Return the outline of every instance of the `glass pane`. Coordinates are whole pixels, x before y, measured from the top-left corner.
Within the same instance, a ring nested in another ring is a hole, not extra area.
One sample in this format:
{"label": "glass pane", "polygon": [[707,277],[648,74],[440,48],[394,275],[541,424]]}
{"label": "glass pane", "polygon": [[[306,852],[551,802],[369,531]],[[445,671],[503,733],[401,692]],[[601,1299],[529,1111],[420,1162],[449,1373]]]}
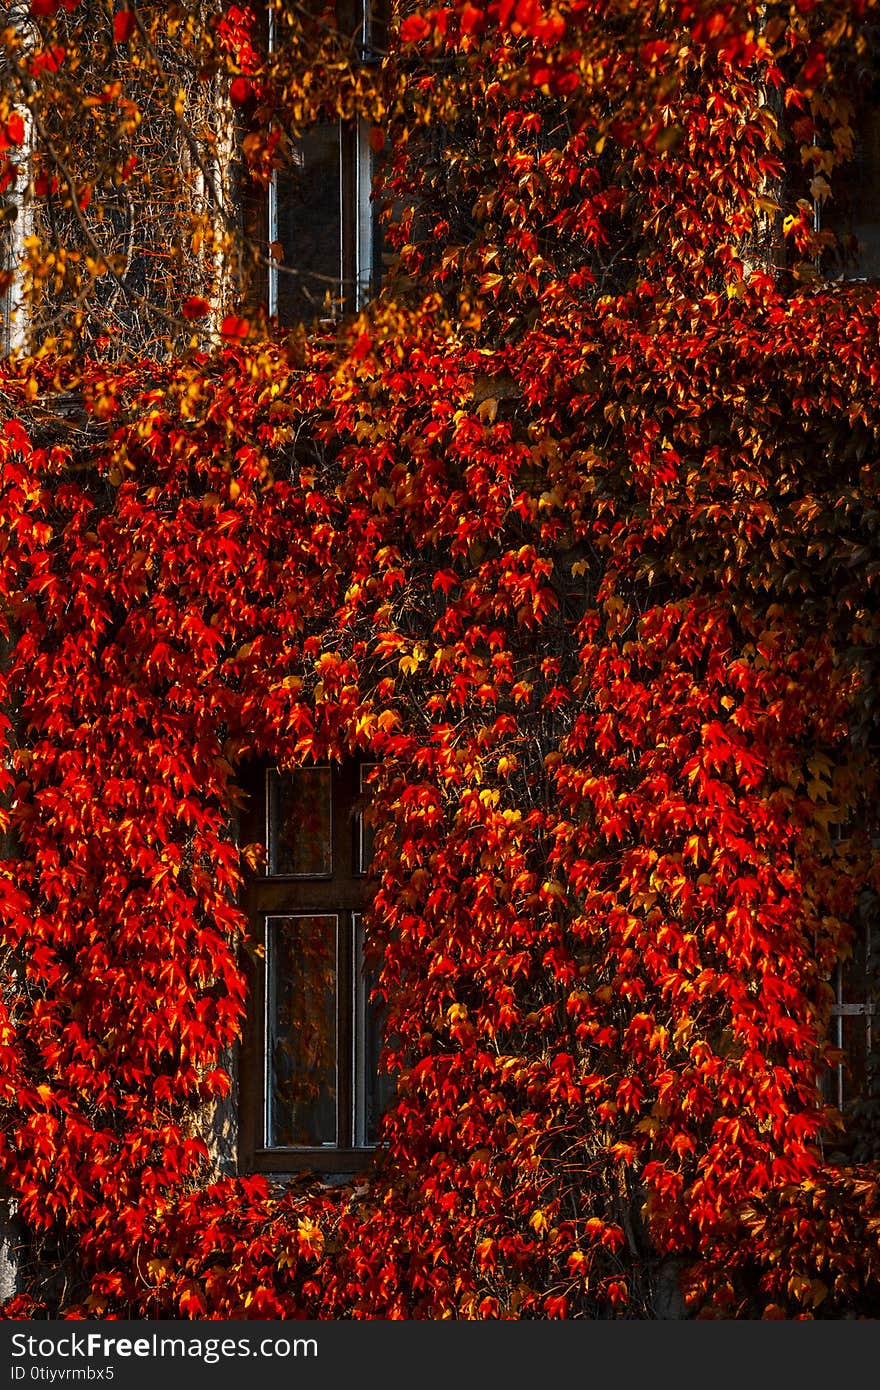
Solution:
{"label": "glass pane", "polygon": [[[844,1102],[867,1096],[867,1060],[870,1017],[868,1010],[867,941],[858,937],[853,945],[853,956],[839,965],[839,1002],[844,1012],[839,1024],[842,1047],[847,1057],[844,1081]],[[852,1013],[852,1008],[857,1008],[862,1012]]]}
{"label": "glass pane", "polygon": [[832,276],[880,278],[880,99],[880,91],[874,91],[870,97],[858,103],[853,121],[854,143],[852,161],[834,169],[831,179],[832,193],[822,207],[821,226],[834,232],[839,244],[829,255],[828,271]]}
{"label": "glass pane", "polygon": [[340,137],[338,122],[318,126],[304,133],[293,145],[288,164],[277,176],[278,239],[281,255],[278,277],[278,317],[282,326],[328,314],[339,308],[341,273]]}
{"label": "glass pane", "polygon": [[375,767],[376,763],[362,763],[359,770],[359,789],[355,827],[355,860],[356,872],[362,874],[366,873],[372,859],[374,848],[374,830],[364,813],[370,801],[371,791],[369,783],[369,775]]}
{"label": "glass pane", "polygon": [[[843,1059],[826,1068],[823,1080],[823,1094],[826,1102],[842,1110],[845,1096],[845,1064]],[[834,1048],[842,1052],[844,1043],[843,1020],[839,1010],[841,999],[841,985],[840,966],[835,969],[833,984],[835,995],[835,1001],[829,1021],[828,1038]]]}
{"label": "glass pane", "polygon": [[355,930],[355,1098],[354,1132],[356,1145],[372,1147],[377,1143],[381,1118],[393,1101],[396,1089],[394,1077],[388,1071],[380,1071],[379,1062],[382,1045],[382,1006],[370,1001],[370,995],[377,982],[376,972],[365,969],[363,954],[363,929],[360,914],[354,917]]}
{"label": "glass pane", "polygon": [[330,769],[326,767],[309,767],[290,772],[269,771],[267,778],[268,846],[268,875],[325,876],[332,874],[332,798]]}
{"label": "glass pane", "polygon": [[363,49],[365,58],[381,58],[387,44],[387,4],[380,0],[366,0],[363,9]]}
{"label": "glass pane", "polygon": [[336,1103],[337,1085],[336,997],[337,991],[337,919],[336,915],[268,917],[266,933],[266,1143],[269,1148],[308,1145],[334,1145],[337,1141]]}
{"label": "glass pane", "polygon": [[836,965],[833,981],[835,996],[830,1023],[829,1034],[832,1044],[845,1054],[845,1059],[831,1070],[824,1089],[826,1098],[841,1109],[868,1094],[868,1061],[871,1045],[873,1003],[869,983],[867,940],[858,938],[854,944],[852,957]]}

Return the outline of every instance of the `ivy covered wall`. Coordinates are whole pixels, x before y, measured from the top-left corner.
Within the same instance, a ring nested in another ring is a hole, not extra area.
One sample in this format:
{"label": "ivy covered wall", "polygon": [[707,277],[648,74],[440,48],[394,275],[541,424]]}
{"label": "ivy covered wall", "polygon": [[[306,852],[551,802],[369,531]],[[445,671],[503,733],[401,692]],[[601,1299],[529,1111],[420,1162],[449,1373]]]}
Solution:
{"label": "ivy covered wall", "polygon": [[[203,1317],[647,1317],[666,1308],[673,1274],[691,1310],[710,1317],[834,1317],[876,1314],[880,1263],[876,1101],[840,1120],[822,1096],[834,966],[871,922],[876,892],[877,485],[880,300],[871,284],[827,285],[807,185],[816,154],[843,160],[849,111],[840,84],[864,59],[872,4],[632,4],[579,0],[553,9],[503,2],[405,16],[380,67],[334,66],[293,41],[262,67],[247,46],[248,15],[230,11],[212,60],[232,76],[256,172],[283,121],[358,110],[377,130],[397,261],[377,302],[337,327],[274,337],[242,303],[221,322],[222,346],[118,365],[52,347],[4,366],[0,565],[4,600],[5,808],[13,841],[0,878],[6,978],[0,1027],[0,1163],[26,1237],[21,1289],[6,1314]],[[231,833],[243,771],[260,757],[287,768],[356,754],[377,764],[371,813],[376,845],[366,936],[387,1011],[388,1062],[400,1077],[372,1170],[348,1186],[212,1174],[204,1137],[245,1012],[249,927],[239,893],[260,852]],[[75,428],[60,428],[56,395],[81,402]],[[76,80],[60,62],[50,79],[75,96]],[[180,314],[198,325],[203,306],[190,296]]]}

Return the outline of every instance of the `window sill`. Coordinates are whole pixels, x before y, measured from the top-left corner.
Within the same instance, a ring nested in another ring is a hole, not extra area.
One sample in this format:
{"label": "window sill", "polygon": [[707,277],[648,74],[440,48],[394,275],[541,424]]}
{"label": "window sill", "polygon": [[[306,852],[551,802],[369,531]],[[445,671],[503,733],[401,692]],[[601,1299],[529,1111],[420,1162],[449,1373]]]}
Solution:
{"label": "window sill", "polygon": [[349,1149],[338,1149],[319,1147],[258,1150],[245,1162],[239,1164],[239,1176],[261,1174],[299,1174],[305,1171],[317,1174],[360,1174],[367,1168],[378,1151],[375,1146]]}

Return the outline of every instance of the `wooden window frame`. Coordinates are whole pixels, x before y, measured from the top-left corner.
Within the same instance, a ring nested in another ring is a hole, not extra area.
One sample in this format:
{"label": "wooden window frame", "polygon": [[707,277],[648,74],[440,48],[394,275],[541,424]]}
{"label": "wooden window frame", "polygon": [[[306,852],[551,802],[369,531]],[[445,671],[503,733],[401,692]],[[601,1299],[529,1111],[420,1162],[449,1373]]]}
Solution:
{"label": "wooden window frame", "polygon": [[[362,833],[359,810],[362,801],[361,764],[353,758],[330,764],[332,807],[331,837],[333,872],[320,875],[269,874],[266,868],[249,876],[243,901],[253,929],[253,942],[263,950],[252,954],[248,964],[248,1006],[239,1064],[239,1125],[238,1168],[240,1173],[286,1173],[304,1170],[332,1173],[354,1173],[368,1166],[376,1146],[355,1142],[358,1066],[364,1062],[357,1054],[360,992],[356,989],[356,971],[362,968],[357,945],[357,922],[367,905],[368,893],[362,858]],[[266,1126],[267,962],[267,924],[273,917],[318,915],[337,917],[336,1042],[336,1144],[272,1147],[267,1142]],[[243,781],[248,800],[240,822],[242,843],[268,842],[267,823],[269,765],[260,764]]]}

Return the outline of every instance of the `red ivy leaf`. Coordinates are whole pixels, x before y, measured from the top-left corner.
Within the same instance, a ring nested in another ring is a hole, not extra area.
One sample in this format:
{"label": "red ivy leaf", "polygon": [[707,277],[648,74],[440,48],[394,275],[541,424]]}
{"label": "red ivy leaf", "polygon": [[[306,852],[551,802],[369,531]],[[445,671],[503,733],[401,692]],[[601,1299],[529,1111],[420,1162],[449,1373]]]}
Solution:
{"label": "red ivy leaf", "polygon": [[118,44],[127,41],[135,30],[135,16],[132,10],[126,9],[115,13],[113,24],[113,32],[114,42]]}
{"label": "red ivy leaf", "polygon": [[234,79],[230,86],[230,99],[234,104],[241,105],[245,103],[252,94],[252,84],[244,77],[239,76]]}
{"label": "red ivy leaf", "polygon": [[426,37],[431,30],[431,25],[423,15],[413,15],[405,19],[401,26],[400,33],[401,40],[405,43],[414,43]]}
{"label": "red ivy leaf", "polygon": [[[183,303],[181,311],[184,318],[188,320],[193,320],[204,317],[209,311],[210,306],[204,298],[194,296],[189,298]],[[224,321],[224,328],[229,321],[228,319]]]}
{"label": "red ivy leaf", "polygon": [[221,326],[221,336],[224,340],[233,342],[246,340],[249,333],[249,321],[234,315],[228,315],[223,320]]}
{"label": "red ivy leaf", "polygon": [[13,112],[6,121],[6,134],[9,141],[16,144],[22,144],[25,137],[25,128],[23,120],[21,116],[18,112]]}

